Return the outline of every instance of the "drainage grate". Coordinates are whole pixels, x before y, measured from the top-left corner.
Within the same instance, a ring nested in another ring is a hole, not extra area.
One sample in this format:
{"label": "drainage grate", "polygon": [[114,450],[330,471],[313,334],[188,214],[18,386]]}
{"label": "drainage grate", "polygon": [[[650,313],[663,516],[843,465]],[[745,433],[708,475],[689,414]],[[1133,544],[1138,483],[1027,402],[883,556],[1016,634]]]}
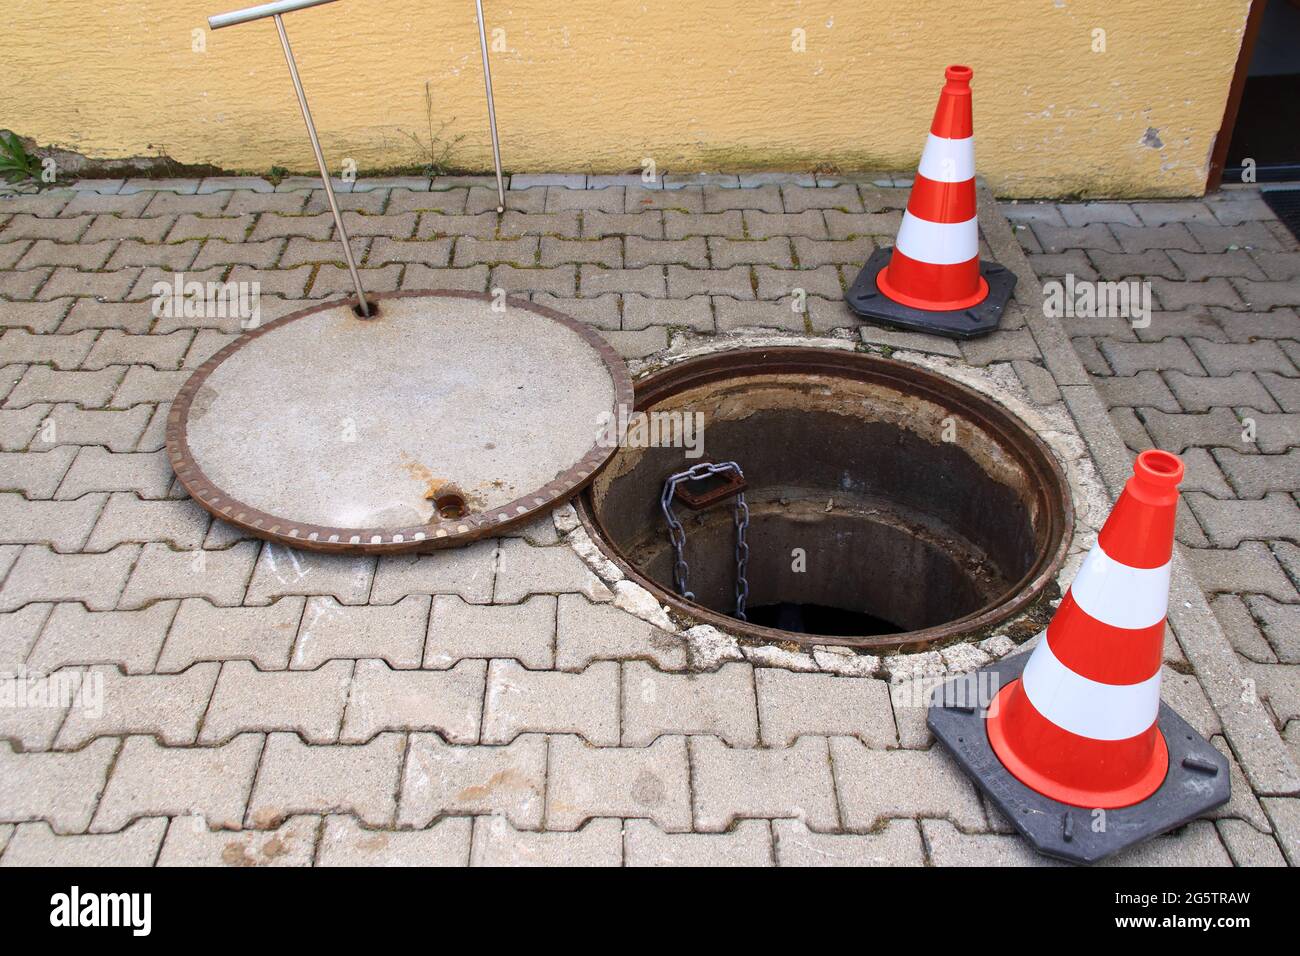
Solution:
{"label": "drainage grate", "polygon": [[1262,191],[1262,197],[1269,207],[1286,226],[1295,238],[1300,242],[1300,188],[1290,188]]}

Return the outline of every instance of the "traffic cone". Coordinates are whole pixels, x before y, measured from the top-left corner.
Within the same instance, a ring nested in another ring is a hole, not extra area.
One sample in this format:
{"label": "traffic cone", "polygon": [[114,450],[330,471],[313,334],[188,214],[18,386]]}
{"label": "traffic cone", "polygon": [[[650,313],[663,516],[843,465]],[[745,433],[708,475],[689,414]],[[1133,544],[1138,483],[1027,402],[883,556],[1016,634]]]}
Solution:
{"label": "traffic cone", "polygon": [[1229,799],[1227,760],[1160,700],[1161,665],[1179,484],[1184,476],[1183,462],[1173,454],[1152,449],[1137,456],[1134,471],[1046,631],[1031,654],[1009,658],[973,675],[984,688],[991,673],[1000,687],[983,713],[954,693],[959,682],[950,682],[929,709],[928,722],[938,737],[1020,831],[1045,853],[1088,863],[1185,822]]}
{"label": "traffic cone", "polygon": [[961,338],[984,334],[995,329],[1016,282],[1014,275],[995,263],[979,261],[970,79],[974,73],[968,66],[948,66],[946,78],[894,248],[874,252],[850,289],[847,304],[860,316],[891,325]]}
{"label": "traffic cone", "polygon": [[1133,473],[1044,635],[1030,657],[1021,679],[1001,690],[990,709],[986,730],[995,754],[1015,777],[1042,794],[1071,805],[1109,809],[1131,805],[1145,799],[1159,787],[1168,769],[1168,748],[1156,724],[1159,709],[1162,653],[1178,492],[1185,468],[1178,457],[1160,450],[1139,454]]}

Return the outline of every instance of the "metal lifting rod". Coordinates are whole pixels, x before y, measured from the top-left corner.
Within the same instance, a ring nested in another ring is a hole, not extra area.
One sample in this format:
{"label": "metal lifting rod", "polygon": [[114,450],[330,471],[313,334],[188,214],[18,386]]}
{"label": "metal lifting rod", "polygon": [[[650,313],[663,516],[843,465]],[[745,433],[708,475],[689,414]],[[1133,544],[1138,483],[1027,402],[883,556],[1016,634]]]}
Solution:
{"label": "metal lifting rod", "polygon": [[495,173],[499,199],[497,213],[503,213],[505,208],[504,189],[497,128],[494,106],[493,92],[482,0],[476,0],[477,18],[484,75],[488,114],[493,152]]}
{"label": "metal lifting rod", "polygon": [[214,30],[267,17],[273,17],[324,186],[328,202],[343,248],[346,264],[357,293],[359,307],[364,318],[371,318],[371,308],[362,285],[351,248],[349,238],[338,206],[331,179],[281,16],[284,13],[319,5],[334,0],[280,0],[276,2],[207,18],[210,28]]}

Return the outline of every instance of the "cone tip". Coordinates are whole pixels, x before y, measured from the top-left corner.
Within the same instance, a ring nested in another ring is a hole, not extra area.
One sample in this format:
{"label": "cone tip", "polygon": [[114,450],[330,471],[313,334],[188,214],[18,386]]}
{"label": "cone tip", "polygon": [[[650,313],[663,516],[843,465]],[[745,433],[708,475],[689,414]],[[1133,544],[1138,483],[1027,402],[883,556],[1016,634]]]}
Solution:
{"label": "cone tip", "polygon": [[1178,456],[1166,451],[1156,450],[1148,450],[1139,454],[1134,464],[1134,476],[1141,482],[1153,488],[1164,490],[1176,489],[1183,479],[1185,470],[1184,464]]}
{"label": "cone tip", "polygon": [[951,65],[946,68],[945,75],[946,79],[950,81],[963,82],[969,82],[973,76],[973,71],[970,67],[963,65]]}

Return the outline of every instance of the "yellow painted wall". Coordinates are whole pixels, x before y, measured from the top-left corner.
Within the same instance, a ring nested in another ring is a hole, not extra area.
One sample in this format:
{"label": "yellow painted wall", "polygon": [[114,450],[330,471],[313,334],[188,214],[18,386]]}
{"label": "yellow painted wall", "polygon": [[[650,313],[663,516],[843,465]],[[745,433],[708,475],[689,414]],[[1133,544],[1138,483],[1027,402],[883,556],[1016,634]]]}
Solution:
{"label": "yellow painted wall", "polygon": [[[485,0],[489,28],[504,28],[507,49],[493,58],[503,157],[507,170],[627,171],[649,156],[661,171],[785,169],[909,169],[917,163],[946,63],[973,66],[978,169],[1001,195],[1191,195],[1202,191],[1250,0],[740,0]],[[0,96],[0,127],[100,159],[164,154],[175,160],[264,173],[274,164],[306,172],[313,164],[271,21],[207,32],[204,15],[253,3],[246,0],[6,0],[0,26],[0,60],[7,74]],[[405,134],[425,131],[424,86],[429,82],[439,118],[455,118],[446,135],[466,137],[450,158],[457,167],[487,169],[491,162],[472,0],[346,0],[285,16],[330,164],[352,156],[363,171],[421,161]],[[192,52],[192,30],[203,27],[207,52]],[[794,29],[806,30],[806,53],[791,51]],[[1105,31],[1106,52],[1092,52],[1097,29]]]}

